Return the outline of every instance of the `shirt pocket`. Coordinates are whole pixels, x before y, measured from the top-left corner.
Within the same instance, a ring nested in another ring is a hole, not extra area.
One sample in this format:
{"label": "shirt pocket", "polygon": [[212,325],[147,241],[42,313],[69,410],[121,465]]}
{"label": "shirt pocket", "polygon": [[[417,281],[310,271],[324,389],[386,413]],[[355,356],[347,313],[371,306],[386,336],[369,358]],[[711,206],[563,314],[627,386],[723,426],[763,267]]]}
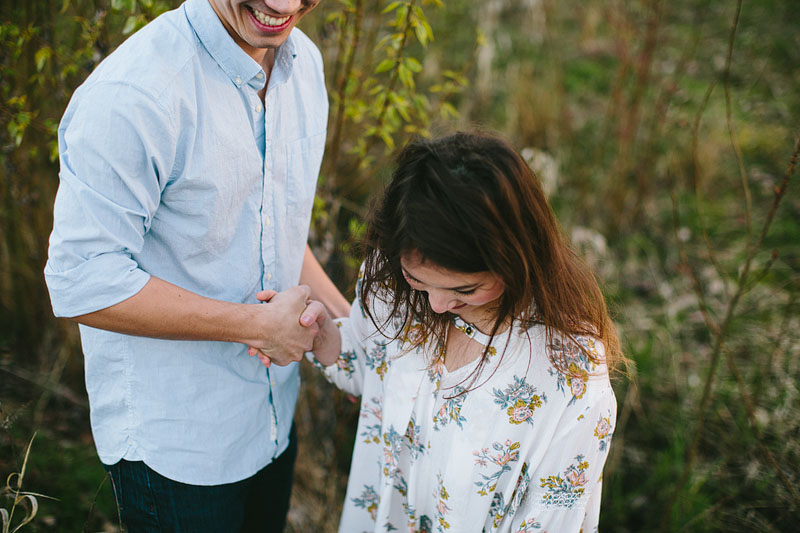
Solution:
{"label": "shirt pocket", "polygon": [[325,131],[317,134],[294,141],[288,144],[286,149],[287,197],[287,218],[296,223],[303,223],[306,228],[310,221],[310,216],[325,143]]}

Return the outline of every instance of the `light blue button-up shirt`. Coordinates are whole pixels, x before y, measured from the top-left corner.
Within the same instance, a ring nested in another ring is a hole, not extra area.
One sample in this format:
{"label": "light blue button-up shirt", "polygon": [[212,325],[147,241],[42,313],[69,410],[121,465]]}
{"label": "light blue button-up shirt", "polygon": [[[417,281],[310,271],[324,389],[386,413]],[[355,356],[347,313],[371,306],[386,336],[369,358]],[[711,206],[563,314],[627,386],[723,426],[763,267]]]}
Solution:
{"label": "light blue button-up shirt", "polygon": [[[261,67],[235,44],[206,0],[188,0],[183,6],[160,17],[128,39],[96,69],[74,95],[59,126],[60,184],[54,207],[54,225],[45,273],[55,315],[71,317],[109,307],[138,293],[152,275],[205,296],[230,302],[257,303],[255,293],[262,289],[282,290],[298,284],[324,142],[328,107],[320,51],[296,28],[277,52],[263,106],[257,94],[267,79]],[[269,463],[287,447],[299,383],[297,364],[265,370],[241,343],[178,341],[131,336],[80,326],[93,432],[100,459],[110,465],[121,459],[142,460],[162,475],[181,482],[203,485],[227,483],[247,478]]]}

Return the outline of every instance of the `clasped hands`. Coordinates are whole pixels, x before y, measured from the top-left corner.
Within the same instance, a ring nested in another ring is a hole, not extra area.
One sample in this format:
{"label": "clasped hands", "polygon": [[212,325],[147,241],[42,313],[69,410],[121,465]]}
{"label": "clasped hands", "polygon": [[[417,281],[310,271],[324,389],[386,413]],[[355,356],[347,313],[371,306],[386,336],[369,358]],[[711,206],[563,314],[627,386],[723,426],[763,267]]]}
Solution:
{"label": "clasped hands", "polygon": [[321,302],[311,299],[311,292],[308,286],[300,285],[281,292],[266,290],[257,293],[257,298],[261,303],[256,308],[256,325],[261,324],[258,338],[247,341],[249,354],[257,357],[267,368],[272,364],[284,366],[292,362],[301,360],[305,352],[314,351],[316,358],[324,364],[330,364],[338,355],[341,342],[337,328],[326,308]]}

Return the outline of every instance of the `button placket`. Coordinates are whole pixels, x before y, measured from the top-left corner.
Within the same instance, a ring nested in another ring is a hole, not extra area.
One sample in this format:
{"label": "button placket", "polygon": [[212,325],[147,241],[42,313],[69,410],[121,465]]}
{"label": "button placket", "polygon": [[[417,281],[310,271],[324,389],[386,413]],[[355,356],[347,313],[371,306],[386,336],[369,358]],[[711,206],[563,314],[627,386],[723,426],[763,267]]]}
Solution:
{"label": "button placket", "polygon": [[[264,268],[264,279],[270,286],[276,266],[276,250],[278,237],[275,233],[276,229],[272,223],[275,208],[273,187],[271,162],[273,141],[270,134],[271,132],[265,118],[270,102],[270,94],[266,93],[263,103],[259,97],[256,109],[260,113],[259,117],[264,128],[265,149],[263,174],[264,184],[264,196],[262,200],[262,231],[265,239],[261,242],[262,250],[262,261]],[[267,241],[273,244],[266,247]]]}

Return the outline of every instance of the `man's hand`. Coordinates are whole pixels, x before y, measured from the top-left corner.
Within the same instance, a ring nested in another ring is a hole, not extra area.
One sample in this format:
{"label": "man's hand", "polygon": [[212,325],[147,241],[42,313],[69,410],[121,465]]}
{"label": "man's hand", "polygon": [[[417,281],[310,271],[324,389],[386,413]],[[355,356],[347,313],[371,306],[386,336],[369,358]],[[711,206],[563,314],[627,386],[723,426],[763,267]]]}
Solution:
{"label": "man's hand", "polygon": [[[326,366],[333,364],[339,356],[341,347],[341,338],[337,327],[324,305],[320,301],[310,300],[297,320],[302,326],[316,331],[317,335],[314,340],[312,349],[307,351],[313,351],[316,359]],[[251,356],[257,356],[264,366],[270,367],[272,361],[270,356],[251,345],[248,351]],[[257,298],[263,302],[271,302],[279,293],[271,290],[257,292]]]}
{"label": "man's hand", "polygon": [[278,293],[274,291],[260,291],[256,297],[264,303],[255,307],[254,320],[262,334],[256,338],[247,340],[250,355],[257,355],[263,364],[268,367],[272,363],[282,366],[302,359],[304,352],[313,350],[314,341],[320,330],[316,322],[318,317],[325,307],[318,302],[309,302],[310,288],[301,285]]}

